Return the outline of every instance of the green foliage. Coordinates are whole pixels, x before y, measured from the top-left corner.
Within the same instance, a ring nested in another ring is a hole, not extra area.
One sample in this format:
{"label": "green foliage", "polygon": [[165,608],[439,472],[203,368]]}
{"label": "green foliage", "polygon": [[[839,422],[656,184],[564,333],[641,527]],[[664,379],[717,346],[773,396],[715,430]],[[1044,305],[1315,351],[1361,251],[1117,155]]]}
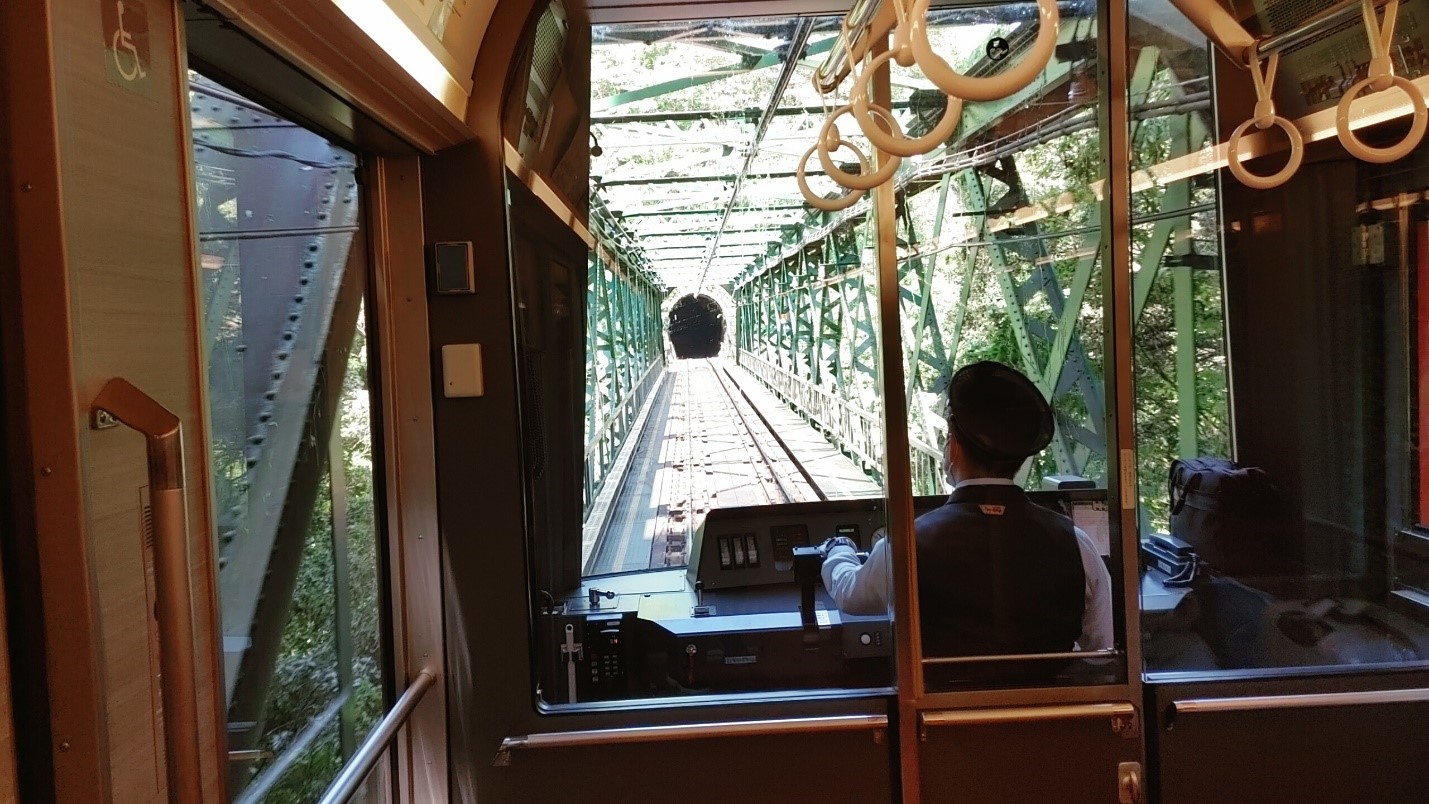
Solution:
{"label": "green foliage", "polygon": [[[910,433],[942,432],[940,396],[945,380],[956,367],[980,360],[993,360],[1024,368],[1026,359],[1014,333],[1013,305],[1033,328],[1058,325],[1044,297],[1007,300],[996,272],[1005,265],[1014,287],[1027,279],[1036,261],[1051,265],[1065,293],[1095,237],[1087,238],[1077,230],[1097,226],[1097,202],[1092,188],[1105,177],[1096,128],[1073,128],[1067,133],[1022,150],[1013,157],[1026,201],[1035,204],[1071,196],[1071,209],[1046,216],[1030,227],[1001,234],[1041,237],[1031,244],[1009,237],[1001,247],[987,244],[994,236],[977,226],[982,198],[962,196],[955,176],[938,241],[965,241],[923,258],[937,260],[931,289],[933,322],[951,340],[961,313],[961,331],[942,373],[922,369],[909,412]],[[1228,455],[1229,424],[1220,275],[1216,272],[1161,267],[1134,330],[1134,368],[1138,478],[1147,524],[1164,530],[1167,523],[1165,479],[1170,461],[1187,453]],[[1075,322],[1090,371],[1098,377],[1106,377],[1102,266],[1096,264]],[[1170,115],[1138,121],[1133,141],[1132,166],[1137,169],[1171,158],[1178,126],[1188,127],[1186,115]],[[1172,271],[1190,272],[1195,374],[1181,384],[1194,390],[1184,398],[1177,381],[1176,307]],[[929,243],[936,227],[938,193],[934,185],[908,199],[914,231],[901,234],[911,242]],[[1166,251],[1185,252],[1189,241],[1197,254],[1214,255],[1216,220],[1203,212]],[[1095,430],[1100,423],[1090,421],[1087,402],[1076,389],[1053,397],[1059,420]],[[1161,263],[1166,255],[1146,253],[1153,226],[1140,224],[1131,231],[1131,246],[1137,270]],[[1162,211],[1165,188],[1153,187],[1133,194],[1133,215],[1149,215]],[[1011,189],[988,176],[980,176],[988,207],[1008,211],[1024,202],[1004,203]],[[1149,100],[1169,99],[1174,73],[1162,69],[1153,82]],[[1080,472],[1105,484],[1106,457],[1093,452]],[[1030,471],[1029,482],[1057,470],[1050,453],[1042,454]],[[1032,335],[1029,346],[1039,367],[1047,360],[1051,341]],[[1181,417],[1194,415],[1194,443],[1183,443]],[[1192,204],[1214,204],[1213,190],[1197,190]],[[913,265],[911,259],[902,266],[906,278]],[[905,305],[905,315],[916,316],[916,310]],[[918,488],[922,494],[942,489]],[[960,311],[962,293],[968,300]]]}
{"label": "green foliage", "polygon": [[[346,518],[347,570],[351,597],[350,632],[353,648],[353,690],[345,708],[359,742],[384,713],[380,627],[381,614],[378,535],[374,498],[370,398],[366,387],[367,359],[365,334],[358,328],[351,347],[339,407],[338,429],[333,436],[341,440]],[[334,565],[332,468],[325,472],[312,516],[266,708],[262,748],[280,756],[298,735],[336,699],[340,691],[336,637],[336,574]],[[334,718],[307,747],[269,795],[266,801],[297,804],[318,799],[344,763],[339,738],[339,719]]]}

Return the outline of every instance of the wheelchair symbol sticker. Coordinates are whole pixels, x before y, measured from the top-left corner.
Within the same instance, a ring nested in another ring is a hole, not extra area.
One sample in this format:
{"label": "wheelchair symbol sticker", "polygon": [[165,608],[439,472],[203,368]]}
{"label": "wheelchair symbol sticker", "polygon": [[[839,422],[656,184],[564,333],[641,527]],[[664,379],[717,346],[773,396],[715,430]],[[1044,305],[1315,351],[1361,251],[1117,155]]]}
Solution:
{"label": "wheelchair symbol sticker", "polygon": [[104,25],[106,73],[111,83],[151,97],[149,34],[146,6],[142,0],[100,0]]}

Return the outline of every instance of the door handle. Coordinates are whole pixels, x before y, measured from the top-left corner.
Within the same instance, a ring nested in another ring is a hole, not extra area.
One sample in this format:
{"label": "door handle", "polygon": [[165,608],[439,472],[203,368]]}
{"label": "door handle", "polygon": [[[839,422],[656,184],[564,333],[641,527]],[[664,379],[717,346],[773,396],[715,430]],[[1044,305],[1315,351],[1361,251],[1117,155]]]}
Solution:
{"label": "door handle", "polygon": [[1141,767],[1139,762],[1121,762],[1118,767],[1118,776],[1117,783],[1119,804],[1139,804],[1143,801]]}
{"label": "door handle", "polygon": [[179,418],[124,378],[109,379],[91,405],[95,414],[102,412],[146,436],[149,486],[154,523],[154,548],[165,743],[169,801],[195,802],[203,800],[199,734],[198,693],[195,669],[194,617],[190,581],[189,539],[184,482],[182,426]]}

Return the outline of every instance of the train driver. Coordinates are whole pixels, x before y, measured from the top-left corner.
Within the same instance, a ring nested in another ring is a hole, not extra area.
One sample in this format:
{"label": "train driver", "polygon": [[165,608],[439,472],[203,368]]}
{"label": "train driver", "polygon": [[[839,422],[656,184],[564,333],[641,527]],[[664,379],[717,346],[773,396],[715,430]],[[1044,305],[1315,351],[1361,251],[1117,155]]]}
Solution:
{"label": "train driver", "polygon": [[[931,656],[1003,655],[1108,649],[1113,644],[1110,576],[1093,543],[1070,519],[1033,503],[1013,479],[1024,462],[1051,443],[1054,415],[1040,391],[1024,375],[1003,364],[986,361],[962,367],[950,381],[948,403],[949,434],[944,454],[948,479],[955,488],[944,505],[915,520],[919,603],[924,654]],[[855,554],[856,545],[845,536],[825,541],[824,586],[844,613],[870,615],[890,612],[892,580],[888,539],[877,542],[862,565]]]}

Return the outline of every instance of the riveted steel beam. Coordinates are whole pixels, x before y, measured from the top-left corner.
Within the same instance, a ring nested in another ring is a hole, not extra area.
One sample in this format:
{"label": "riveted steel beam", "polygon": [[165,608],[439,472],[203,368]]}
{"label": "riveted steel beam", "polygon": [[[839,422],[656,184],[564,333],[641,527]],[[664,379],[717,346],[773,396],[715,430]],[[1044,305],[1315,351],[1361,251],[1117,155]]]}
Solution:
{"label": "riveted steel beam", "polygon": [[792,65],[810,57],[821,54],[832,48],[835,36],[803,47],[813,29],[812,18],[805,18],[802,37],[797,39],[797,47],[792,43],[787,49],[787,53],[796,55],[786,61],[784,49],[768,52],[762,56],[747,59],[707,71],[662,82],[650,86],[615,94],[609,97],[591,100],[592,112],[609,109],[719,81],[781,64]]}

